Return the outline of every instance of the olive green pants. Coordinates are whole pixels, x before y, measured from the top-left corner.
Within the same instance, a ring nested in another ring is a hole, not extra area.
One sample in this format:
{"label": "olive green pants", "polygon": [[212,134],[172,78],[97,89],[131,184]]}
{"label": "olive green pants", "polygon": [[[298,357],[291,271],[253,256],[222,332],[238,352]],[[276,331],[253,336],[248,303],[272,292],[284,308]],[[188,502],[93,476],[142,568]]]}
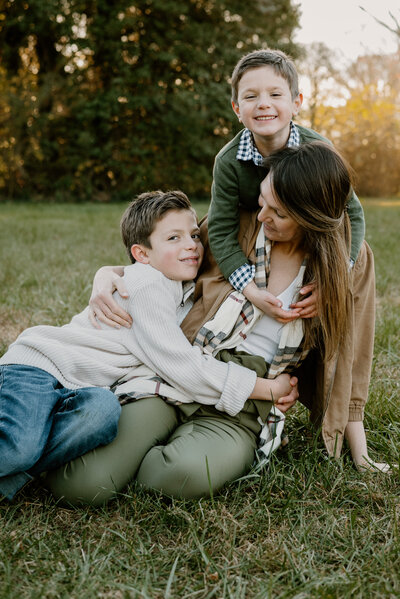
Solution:
{"label": "olive green pants", "polygon": [[[172,497],[187,498],[204,497],[246,473],[254,461],[258,438],[261,428],[259,417],[265,422],[272,404],[268,401],[247,401],[239,414],[231,416],[212,407],[195,403],[174,407],[158,397],[150,397],[122,406],[117,436],[111,444],[100,447],[47,474],[44,483],[57,498],[73,503],[103,504],[121,492],[129,481],[136,479],[139,484],[146,488],[157,489]],[[267,365],[262,358],[239,352],[223,350],[217,356],[222,361],[235,361],[256,371],[258,376],[265,376]]]}
{"label": "olive green pants", "polygon": [[[248,408],[235,417],[231,417],[210,407],[199,406],[193,414],[186,416],[180,409],[170,405],[160,398],[150,397],[123,406],[117,436],[111,444],[96,449],[47,474],[43,482],[56,497],[73,504],[86,503],[94,505],[102,505],[123,490],[129,481],[136,479],[143,487],[157,489],[171,496],[183,498],[192,498],[206,496],[239,477],[249,470],[253,462],[259,428],[254,402],[247,402]],[[246,424],[250,419],[250,428]]]}

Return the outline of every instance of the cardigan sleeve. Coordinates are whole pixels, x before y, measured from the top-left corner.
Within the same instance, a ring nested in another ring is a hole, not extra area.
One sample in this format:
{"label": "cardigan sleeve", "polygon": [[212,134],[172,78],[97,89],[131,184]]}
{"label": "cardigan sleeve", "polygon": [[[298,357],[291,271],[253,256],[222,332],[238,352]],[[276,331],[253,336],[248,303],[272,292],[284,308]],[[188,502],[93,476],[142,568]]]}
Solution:
{"label": "cardigan sleeve", "polygon": [[359,200],[354,191],[352,191],[348,206],[348,212],[351,224],[351,251],[350,255],[353,262],[356,262],[359,253],[365,236],[365,224],[363,208]]}
{"label": "cardigan sleeve", "polygon": [[176,320],[176,299],[171,289],[161,279],[137,288],[129,301],[129,310],[133,319],[132,329],[126,331],[126,344],[132,343],[137,358],[167,382],[190,397],[196,402],[215,406],[219,410],[235,415],[242,409],[245,402],[253,390],[256,380],[255,372],[233,363],[224,364],[209,356],[204,355],[198,347],[193,347],[185,337]]}

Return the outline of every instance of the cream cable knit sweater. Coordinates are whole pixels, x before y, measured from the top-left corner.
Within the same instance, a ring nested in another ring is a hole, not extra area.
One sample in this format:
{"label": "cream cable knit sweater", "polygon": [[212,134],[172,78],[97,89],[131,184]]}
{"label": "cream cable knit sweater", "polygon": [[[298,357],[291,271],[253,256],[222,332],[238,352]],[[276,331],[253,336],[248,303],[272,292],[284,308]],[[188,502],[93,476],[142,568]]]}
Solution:
{"label": "cream cable knit sweater", "polygon": [[103,325],[101,330],[93,328],[88,319],[88,308],[72,318],[71,322],[61,327],[39,326],[28,329],[21,334],[0,360],[0,364],[23,364],[43,369],[54,376],[66,387],[72,389],[89,386],[109,387],[117,380],[126,375],[133,367],[145,364],[167,382],[198,402],[211,405],[231,415],[238,413],[253,389],[256,379],[255,373],[232,362],[225,364],[203,354],[198,347],[194,347],[189,343],[178,325],[188,310],[190,299],[184,293],[182,283],[168,279],[160,272],[147,265],[136,263],[125,268],[124,278],[130,297],[124,300],[115,294],[116,301],[133,316],[132,329],[116,329]]}

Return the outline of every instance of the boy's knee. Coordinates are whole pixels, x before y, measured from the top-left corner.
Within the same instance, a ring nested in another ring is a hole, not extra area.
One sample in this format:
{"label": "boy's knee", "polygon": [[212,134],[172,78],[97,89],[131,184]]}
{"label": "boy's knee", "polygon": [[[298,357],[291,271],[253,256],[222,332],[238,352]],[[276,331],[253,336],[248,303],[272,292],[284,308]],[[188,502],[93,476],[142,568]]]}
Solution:
{"label": "boy's knee", "polygon": [[115,394],[110,391],[106,390],[106,391],[102,397],[102,402],[100,406],[100,417],[102,417],[105,422],[113,422],[117,425],[120,417],[121,411],[121,406]]}
{"label": "boy's knee", "polygon": [[115,394],[110,390],[103,388],[91,388],[83,390],[84,396],[84,400],[82,403],[82,409],[91,413],[96,413],[103,414],[108,417],[113,416],[119,416],[121,408],[118,400]]}
{"label": "boy's knee", "polygon": [[121,407],[117,398],[112,392],[106,389],[101,389],[97,389],[89,392],[80,406],[80,411],[81,417],[85,419],[93,431],[100,430],[110,430],[110,441],[114,438],[116,434],[121,411]]}

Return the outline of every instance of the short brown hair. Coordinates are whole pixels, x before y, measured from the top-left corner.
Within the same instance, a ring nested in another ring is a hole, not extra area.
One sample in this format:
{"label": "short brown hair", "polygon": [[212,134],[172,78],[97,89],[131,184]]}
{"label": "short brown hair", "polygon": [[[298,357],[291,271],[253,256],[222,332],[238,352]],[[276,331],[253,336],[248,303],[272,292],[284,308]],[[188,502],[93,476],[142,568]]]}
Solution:
{"label": "short brown hair", "polygon": [[271,66],[275,72],[286,80],[290,88],[292,99],[294,99],[299,95],[298,76],[296,68],[292,59],[282,51],[268,48],[264,50],[257,50],[243,56],[234,68],[231,79],[232,95],[232,100],[236,105],[238,102],[238,90],[240,81],[245,72],[251,69],[258,68],[265,66]]}
{"label": "short brown hair", "polygon": [[132,244],[142,244],[148,248],[151,248],[150,237],[153,232],[158,221],[162,219],[169,210],[190,210],[196,214],[186,194],[181,191],[170,191],[164,192],[157,190],[143,193],[136,197],[130,204],[125,211],[121,219],[120,226],[122,238],[128,254],[132,262],[136,262],[131,253]]}

